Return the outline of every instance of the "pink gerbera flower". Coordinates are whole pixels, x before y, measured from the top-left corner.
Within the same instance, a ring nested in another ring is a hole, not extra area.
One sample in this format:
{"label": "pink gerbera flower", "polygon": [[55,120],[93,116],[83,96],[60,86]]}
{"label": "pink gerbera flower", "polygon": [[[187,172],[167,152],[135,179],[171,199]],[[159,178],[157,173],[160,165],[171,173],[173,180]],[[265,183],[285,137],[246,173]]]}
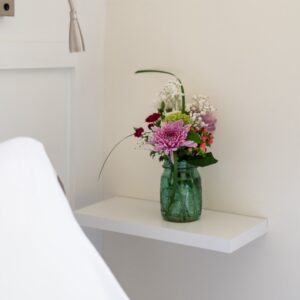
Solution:
{"label": "pink gerbera flower", "polygon": [[181,147],[196,147],[197,145],[196,143],[187,140],[187,136],[191,125],[184,125],[184,121],[180,120],[179,121],[163,123],[161,127],[156,127],[155,125],[152,129],[153,133],[152,139],[151,137],[150,143],[154,146],[154,149],[157,153],[162,151],[166,154],[172,156],[174,151],[177,151]]}

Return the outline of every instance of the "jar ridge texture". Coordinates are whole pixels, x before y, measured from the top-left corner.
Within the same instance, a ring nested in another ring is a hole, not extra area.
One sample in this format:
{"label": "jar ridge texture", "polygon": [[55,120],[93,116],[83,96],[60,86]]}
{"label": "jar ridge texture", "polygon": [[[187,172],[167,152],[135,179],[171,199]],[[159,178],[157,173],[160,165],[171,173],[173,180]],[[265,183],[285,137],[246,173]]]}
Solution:
{"label": "jar ridge texture", "polygon": [[202,195],[201,178],[197,168],[186,161],[182,161],[178,162],[176,175],[174,172],[174,165],[169,161],[165,161],[163,165],[164,170],[161,178],[160,191],[161,213],[164,220],[172,222],[190,222],[198,220],[200,217],[202,209]]}

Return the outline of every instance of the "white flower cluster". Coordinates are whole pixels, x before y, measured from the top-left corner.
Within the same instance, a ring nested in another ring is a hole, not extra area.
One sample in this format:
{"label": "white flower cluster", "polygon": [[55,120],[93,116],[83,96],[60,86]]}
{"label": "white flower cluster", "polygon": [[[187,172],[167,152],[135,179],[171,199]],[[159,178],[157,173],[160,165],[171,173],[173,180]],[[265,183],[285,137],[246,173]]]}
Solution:
{"label": "white flower cluster", "polygon": [[189,109],[189,114],[192,119],[194,122],[194,126],[198,129],[205,127],[209,124],[204,123],[203,117],[208,115],[215,111],[215,109],[209,102],[209,97],[200,95],[195,95],[197,96],[193,96],[193,102],[190,104]]}
{"label": "white flower cluster", "polygon": [[164,107],[164,110],[168,112],[181,109],[181,101],[182,97],[181,88],[181,83],[177,80],[171,80],[166,84],[164,85],[162,90],[159,94],[159,102],[158,107],[161,108],[163,103]]}

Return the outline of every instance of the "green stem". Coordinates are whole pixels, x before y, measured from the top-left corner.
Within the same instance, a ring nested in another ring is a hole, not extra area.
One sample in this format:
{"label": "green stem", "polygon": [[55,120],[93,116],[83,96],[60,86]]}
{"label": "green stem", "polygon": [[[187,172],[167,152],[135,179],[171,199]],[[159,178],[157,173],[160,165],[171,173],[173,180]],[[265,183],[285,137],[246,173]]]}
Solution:
{"label": "green stem", "polygon": [[174,166],[174,172],[173,176],[174,186],[177,186],[178,174],[178,156],[176,152],[173,152]]}
{"label": "green stem", "polygon": [[173,160],[174,158],[173,166],[174,164],[173,173],[173,188],[172,195],[169,207],[170,207],[175,198],[176,191],[177,187],[178,175],[178,157],[176,152],[173,152]]}
{"label": "green stem", "polygon": [[106,157],[102,165],[98,176],[98,180],[100,180],[102,174],[105,166],[108,160],[112,153],[117,147],[119,145],[128,138],[134,135],[135,134],[131,134],[123,138],[118,142],[117,142]]}
{"label": "green stem", "polygon": [[149,69],[143,69],[135,72],[135,74],[148,73],[158,73],[167,74],[175,77],[179,82],[181,86],[182,100],[182,113],[185,113],[185,108],[186,104],[185,97],[185,91],[182,82],[179,77],[178,77],[174,74],[173,73],[161,70]]}

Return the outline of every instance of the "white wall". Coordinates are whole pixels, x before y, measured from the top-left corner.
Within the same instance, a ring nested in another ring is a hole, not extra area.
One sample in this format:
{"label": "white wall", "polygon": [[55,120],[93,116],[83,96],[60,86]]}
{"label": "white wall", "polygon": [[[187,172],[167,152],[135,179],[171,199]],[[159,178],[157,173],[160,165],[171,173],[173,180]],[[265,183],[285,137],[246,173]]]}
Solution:
{"label": "white wall", "polygon": [[69,12],[68,1],[50,0],[30,0],[26,1],[16,1],[16,16],[12,18],[0,18],[0,86],[1,90],[0,101],[0,141],[20,135],[32,136],[43,142],[55,166],[67,187],[69,197],[73,206],[78,206],[95,201],[99,198],[100,186],[97,181],[98,163],[101,158],[101,104],[103,100],[103,56],[104,26],[105,22],[104,13],[104,0],[91,0],[88,4],[84,1],[78,1],[78,12],[87,47],[87,52],[79,54],[69,54],[68,49]]}
{"label": "white wall", "polygon": [[71,158],[73,169],[71,169],[72,179],[72,195],[77,207],[98,201],[101,193],[101,187],[98,181],[98,175],[102,156],[103,122],[104,79],[104,54],[105,10],[106,0],[99,0],[81,1],[77,0],[81,26],[84,33],[86,43],[87,51],[78,55],[78,59],[76,71],[77,76],[74,88],[74,99],[72,107],[72,131]]}
{"label": "white wall", "polygon": [[[70,54],[68,50],[69,10],[68,0],[34,0],[16,1],[16,16],[12,18],[0,18],[0,141],[19,136],[31,136],[43,142],[50,157],[65,185],[71,205],[77,207],[97,201],[100,196],[100,185],[97,180],[101,158],[102,134],[102,110],[103,95],[105,8],[105,0],[77,1],[79,19],[85,39],[87,52],[78,54]],[[98,233],[87,229],[86,233],[92,238],[96,246],[101,242],[101,237]]]}
{"label": "white wall", "polygon": [[[153,111],[153,101],[161,86],[169,78],[155,75],[132,75],[139,68],[158,68],[174,72],[183,80],[188,94],[200,93],[210,95],[213,103],[218,109],[219,121],[214,152],[219,161],[217,165],[201,170],[204,192],[204,207],[209,208],[265,217],[269,217],[270,227],[268,235],[232,255],[225,255],[148,240],[113,234],[106,234],[104,254],[110,265],[133,300],[163,299],[244,300],[300,300],[299,273],[300,262],[299,215],[300,208],[299,195],[300,162],[298,152],[300,146],[299,131],[300,59],[299,18],[300,2],[295,0],[250,0],[207,1],[201,0],[109,0],[107,7],[107,23],[105,53],[105,147],[106,153],[116,141],[131,132],[132,127],[142,124],[145,116]],[[152,161],[144,151],[136,150],[134,140],[125,143],[115,152],[106,168],[104,176],[106,196],[116,194],[159,200],[159,182],[161,167],[158,162]]]}

